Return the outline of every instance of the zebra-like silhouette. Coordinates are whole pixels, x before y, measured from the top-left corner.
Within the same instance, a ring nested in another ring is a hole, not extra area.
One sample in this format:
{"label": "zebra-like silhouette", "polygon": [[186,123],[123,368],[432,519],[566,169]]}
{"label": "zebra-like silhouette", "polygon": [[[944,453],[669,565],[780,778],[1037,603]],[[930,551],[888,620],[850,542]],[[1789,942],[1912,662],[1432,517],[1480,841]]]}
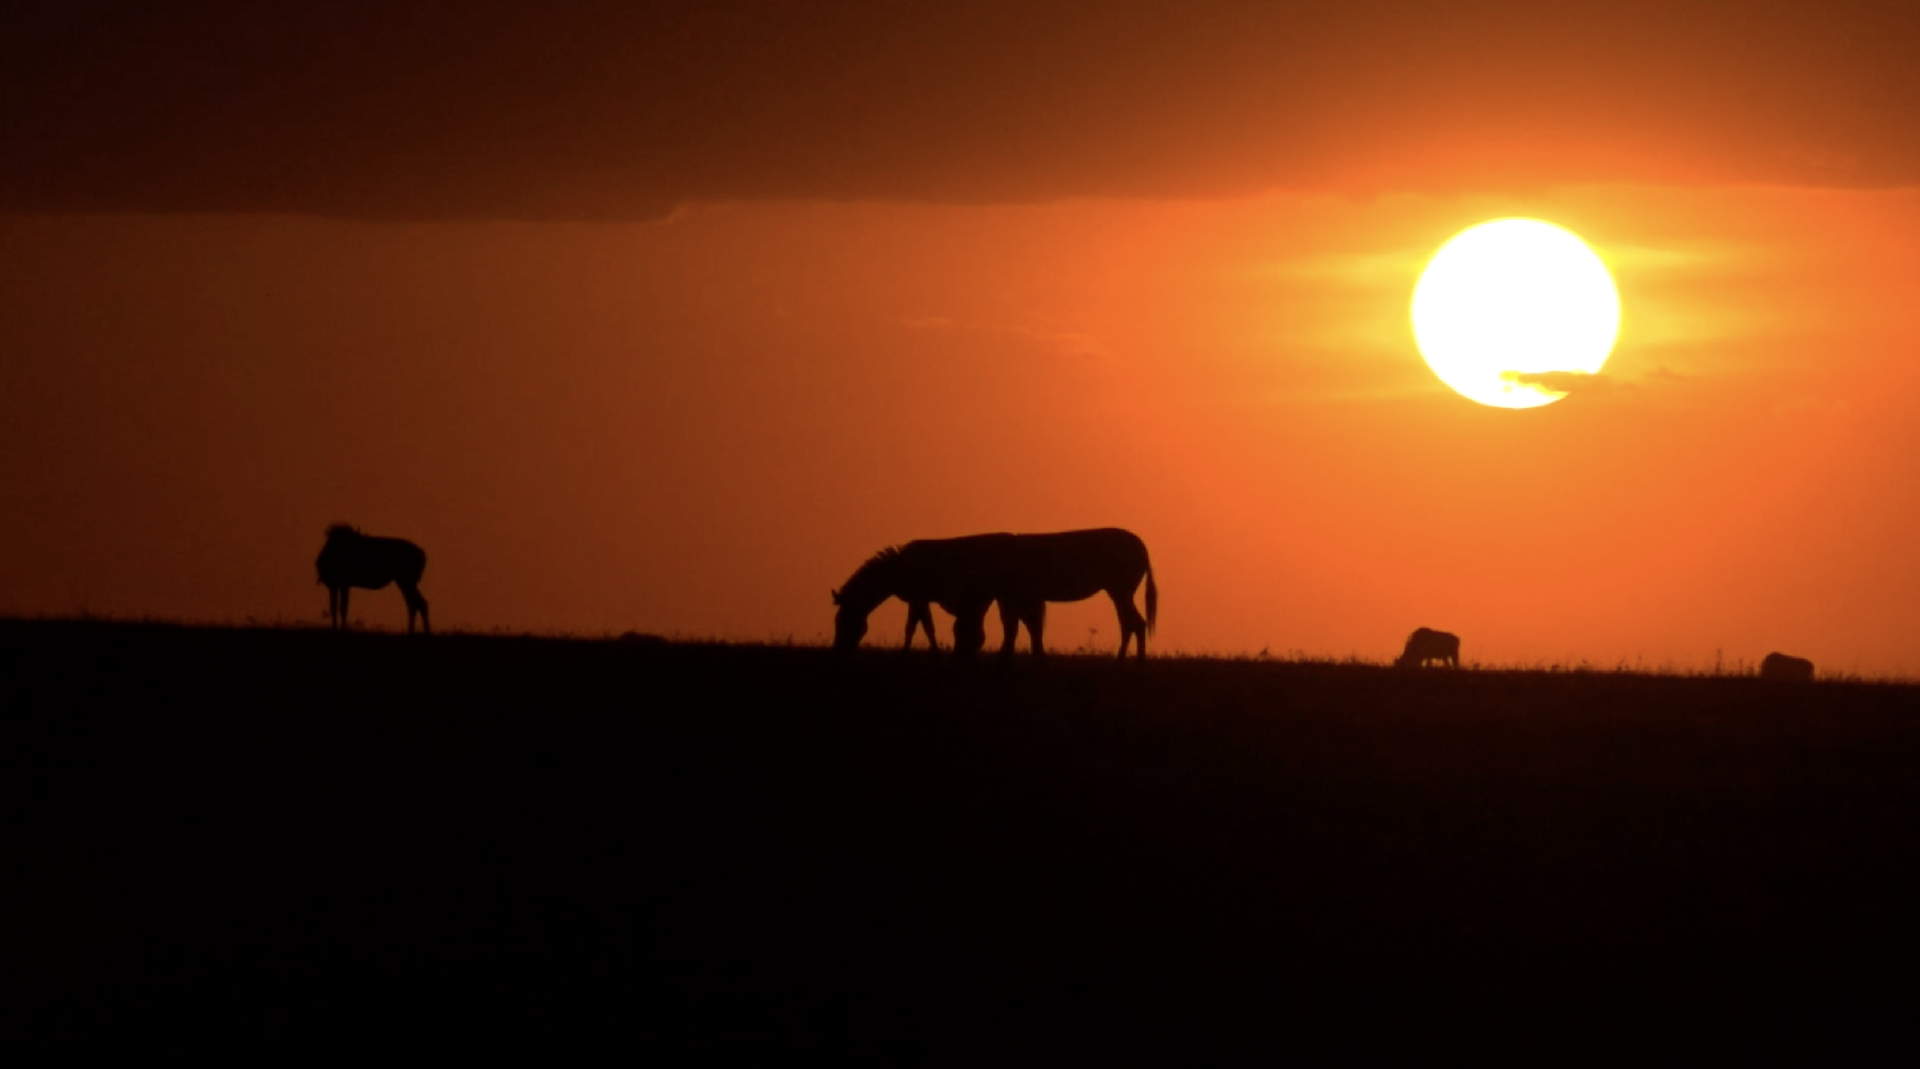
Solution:
{"label": "zebra-like silhouette", "polygon": [[1802,682],[1812,680],[1814,673],[1814,664],[1809,660],[1776,652],[1771,652],[1763,660],[1759,669],[1759,676],[1763,679]]}
{"label": "zebra-like silhouette", "polygon": [[1408,638],[1402,656],[1394,663],[1398,667],[1423,667],[1431,662],[1443,663],[1457,668],[1459,664],[1460,639],[1455,635],[1422,627],[1415,630]]}
{"label": "zebra-like silhouette", "polygon": [[378,590],[393,582],[398,585],[408,608],[408,632],[412,634],[416,613],[423,633],[430,633],[427,602],[417,588],[426,564],[426,555],[418,545],[403,539],[369,536],[348,525],[337,524],[327,528],[326,541],[315,563],[319,582],[329,588],[330,625],[337,630],[348,626],[348,601],[351,587]]}
{"label": "zebra-like silhouette", "polygon": [[[984,626],[984,606],[977,606],[970,601],[966,604],[956,605],[942,601],[936,602],[908,600],[908,614],[904,647],[911,650],[916,629],[924,629],[930,648],[937,651],[939,647],[935,634],[931,612],[932,605],[937,604],[955,618],[956,645],[970,644],[972,648],[968,652],[976,652],[985,643]],[[1003,626],[1008,632],[1007,643],[1012,644],[1019,620],[1011,615],[1009,606],[1003,602],[1001,608]],[[979,631],[977,638],[972,636],[975,629]]]}
{"label": "zebra-like silhouette", "polygon": [[982,543],[1014,537],[1008,534],[992,534],[953,539],[914,541],[904,546],[883,548],[860,567],[832,597],[839,609],[836,616],[836,649],[846,650],[856,647],[866,631],[867,619],[873,609],[890,597],[898,597],[909,606],[906,643],[910,647],[915,630],[923,626],[936,650],[930,606],[936,603],[955,617],[956,639],[968,631],[969,622],[979,619],[995,598],[979,573],[963,563],[978,556]]}
{"label": "zebra-like silhouette", "polygon": [[[920,617],[931,623],[924,606],[936,602],[955,616],[955,653],[974,654],[985,644],[985,610],[998,602],[1004,631],[1002,655],[1013,652],[1019,624],[1026,624],[1034,653],[1042,653],[1046,601],[1078,601],[1105,591],[1114,602],[1121,630],[1121,658],[1132,641],[1144,659],[1146,639],[1157,618],[1157,590],[1146,547],[1138,537],[1122,529],[1108,528],[1047,534],[989,534],[950,539],[920,540],[880,551],[859,568],[832,597],[837,606],[835,648],[843,652],[857,646],[866,631],[868,614],[890,596],[909,603],[909,644],[917,605]],[[1133,593],[1145,578],[1146,616],[1134,607]]]}
{"label": "zebra-like silhouette", "polygon": [[930,648],[937,651],[938,645],[933,625],[930,601],[908,601],[908,613],[904,648],[911,650],[916,629],[924,628]]}

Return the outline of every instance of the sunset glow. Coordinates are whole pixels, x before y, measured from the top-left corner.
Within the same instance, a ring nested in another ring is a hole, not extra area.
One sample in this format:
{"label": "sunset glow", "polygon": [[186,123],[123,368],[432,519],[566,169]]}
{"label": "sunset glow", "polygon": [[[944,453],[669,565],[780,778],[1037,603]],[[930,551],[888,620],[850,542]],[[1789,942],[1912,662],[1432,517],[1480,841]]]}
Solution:
{"label": "sunset glow", "polygon": [[[1153,650],[1393,659],[1415,626],[1460,634],[1470,663],[1737,666],[1778,650],[1860,673],[1918,673],[1920,497],[1919,328],[1909,310],[1920,276],[1920,94],[1906,87],[1909,19],[1798,9],[1753,11],[1734,50],[1722,21],[1659,5],[1585,22],[1389,5],[1214,5],[1106,12],[1047,0],[992,10],[876,4],[852,36],[800,5],[726,18],[724,7],[506,4],[485,18],[394,14],[320,34],[268,4],[189,35],[171,14],[96,20],[79,5],[28,5],[0,38],[15,88],[0,105],[0,407],[0,612],[318,625],[330,619],[312,564],[331,523],[419,544],[436,635],[468,629],[830,642],[834,589],[878,549],[922,538],[1123,526],[1148,544],[1163,598]],[[1096,599],[1048,606],[1049,647],[1118,650],[1114,606]],[[407,607],[392,588],[351,598],[354,626],[405,631]],[[868,644],[900,646],[908,609],[895,598],[874,611]]]}
{"label": "sunset glow", "polygon": [[1601,259],[1575,235],[1552,224],[1530,219],[1503,219],[1475,226],[1451,239],[1428,263],[1411,302],[1413,329],[1424,357],[1437,376],[1462,395],[1485,405],[1518,409],[1542,406],[1564,397],[1572,376],[1598,374],[1612,349],[1620,326],[1620,299]]}
{"label": "sunset glow", "polygon": [[1086,1061],[1365,1053],[1402,1062],[1444,1049],[1801,1050],[1822,1064],[1906,1040],[1920,859],[1920,2],[1069,0],[499,0],[421,3],[30,0],[0,4],[0,640],[5,673],[10,1050],[233,1049],[591,1050],[661,1061],[903,1061],[1055,1047]]}

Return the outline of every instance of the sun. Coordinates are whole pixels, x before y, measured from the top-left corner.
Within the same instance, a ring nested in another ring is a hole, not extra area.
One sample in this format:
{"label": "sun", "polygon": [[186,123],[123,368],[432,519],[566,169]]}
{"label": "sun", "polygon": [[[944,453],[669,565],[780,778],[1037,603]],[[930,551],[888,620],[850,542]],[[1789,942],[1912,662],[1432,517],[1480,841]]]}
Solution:
{"label": "sun", "polygon": [[1579,375],[1597,374],[1608,358],[1619,332],[1620,303],[1612,278],[1600,257],[1575,234],[1547,222],[1509,217],[1480,224],[1457,234],[1433,255],[1414,290],[1411,309],[1414,337],[1426,362],[1443,382],[1465,397],[1485,405],[1517,409],[1543,406],[1567,396],[1563,387]]}

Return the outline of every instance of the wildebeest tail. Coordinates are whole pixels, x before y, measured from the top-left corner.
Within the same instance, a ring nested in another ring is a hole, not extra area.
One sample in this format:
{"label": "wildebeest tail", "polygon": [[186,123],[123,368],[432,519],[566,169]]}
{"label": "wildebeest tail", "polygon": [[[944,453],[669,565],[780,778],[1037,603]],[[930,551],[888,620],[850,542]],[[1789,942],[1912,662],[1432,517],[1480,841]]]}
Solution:
{"label": "wildebeest tail", "polygon": [[1154,630],[1157,617],[1157,589],[1149,560],[1146,572],[1146,592],[1145,596],[1147,629],[1150,635]]}

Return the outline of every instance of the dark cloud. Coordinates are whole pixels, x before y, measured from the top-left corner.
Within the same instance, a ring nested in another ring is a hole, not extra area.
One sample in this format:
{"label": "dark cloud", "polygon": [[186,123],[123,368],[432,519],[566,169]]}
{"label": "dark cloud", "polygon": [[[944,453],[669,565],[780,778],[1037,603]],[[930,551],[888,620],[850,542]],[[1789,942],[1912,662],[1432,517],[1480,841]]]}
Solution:
{"label": "dark cloud", "polygon": [[288,211],[360,218],[651,218],[688,199],[800,197],[981,203],[1093,196],[1221,196],[1287,187],[1347,192],[1513,190],[1571,181],[1752,182],[1875,187],[1920,181],[1920,17],[1898,5],[1741,3],[1265,3],[984,0],[939,5],[857,0],[767,3],[521,0],[349,3],[187,0],[166,4],[15,0],[0,11],[0,211]]}

